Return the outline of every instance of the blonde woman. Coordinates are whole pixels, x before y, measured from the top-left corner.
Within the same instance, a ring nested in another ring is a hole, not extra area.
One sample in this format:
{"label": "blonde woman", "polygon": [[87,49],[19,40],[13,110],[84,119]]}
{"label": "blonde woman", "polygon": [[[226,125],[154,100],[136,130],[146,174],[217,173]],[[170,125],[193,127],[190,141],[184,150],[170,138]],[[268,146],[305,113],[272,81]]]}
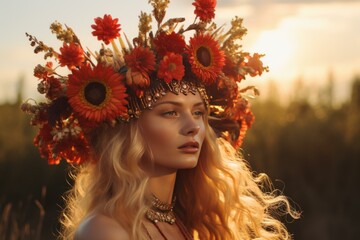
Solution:
{"label": "blonde woman", "polygon": [[[92,34],[107,45],[111,43],[113,50],[103,47],[98,53],[86,52],[71,28],[65,27],[55,21],[50,28],[64,44],[58,52],[28,34],[29,39],[37,52],[45,52],[45,57],[54,57],[60,66],[72,70],[68,76],[61,76],[51,62],[36,67],[34,73],[40,80],[38,90],[48,98],[48,102],[34,105],[25,102],[22,109],[34,115],[31,123],[40,127],[35,143],[43,157],[53,164],[63,159],[77,166],[73,173],[75,184],[67,196],[66,206],[62,219],[61,239],[89,240],[164,239],[214,239],[218,240],[243,239],[291,239],[285,227],[276,217],[280,214],[289,214],[296,219],[299,214],[292,210],[286,198],[267,191],[268,181],[266,175],[254,175],[236,149],[240,146],[246,131],[254,121],[248,102],[242,93],[254,87],[239,88],[240,82],[247,75],[253,76],[260,75],[266,68],[262,66],[259,53],[252,55],[240,51],[235,43],[245,32],[238,17],[232,21],[232,26],[225,34],[212,23],[216,0],[198,0],[194,2],[196,19],[192,25],[175,31],[177,25],[185,19],[176,18],[163,22],[168,1],[150,1],[154,8],[153,15],[159,28],[152,33],[150,25],[151,14],[140,14],[139,36],[126,45],[120,35],[120,23],[109,15],[95,19]],[[196,31],[187,44],[182,34],[188,31]],[[119,46],[114,42],[119,39]]]}

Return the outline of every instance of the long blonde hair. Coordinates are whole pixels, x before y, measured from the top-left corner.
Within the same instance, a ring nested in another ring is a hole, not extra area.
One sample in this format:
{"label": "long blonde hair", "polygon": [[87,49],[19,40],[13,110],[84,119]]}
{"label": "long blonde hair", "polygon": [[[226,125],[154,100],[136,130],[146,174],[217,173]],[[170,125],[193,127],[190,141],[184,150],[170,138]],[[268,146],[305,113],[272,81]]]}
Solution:
{"label": "long blonde hair", "polygon": [[[283,224],[271,215],[275,213],[290,214],[293,218],[298,218],[298,213],[291,209],[288,200],[283,196],[261,190],[265,186],[269,186],[267,177],[263,174],[255,176],[249,169],[246,163],[236,151],[225,141],[218,139],[205,118],[206,134],[198,163],[195,168],[178,171],[174,193],[177,197],[175,212],[189,230],[201,239],[231,240],[236,239],[290,239],[288,232]],[[145,194],[148,178],[138,165],[146,150],[146,145],[139,130],[138,121],[133,120],[129,123],[120,123],[114,127],[104,126],[94,133],[95,137],[93,143],[97,160],[85,164],[74,171],[75,185],[66,198],[67,204],[61,219],[62,227],[60,239],[73,239],[76,229],[83,220],[95,213],[100,213],[115,219],[128,233],[132,239],[141,240],[146,238],[142,229],[142,224],[146,210],[149,206],[145,198]]]}

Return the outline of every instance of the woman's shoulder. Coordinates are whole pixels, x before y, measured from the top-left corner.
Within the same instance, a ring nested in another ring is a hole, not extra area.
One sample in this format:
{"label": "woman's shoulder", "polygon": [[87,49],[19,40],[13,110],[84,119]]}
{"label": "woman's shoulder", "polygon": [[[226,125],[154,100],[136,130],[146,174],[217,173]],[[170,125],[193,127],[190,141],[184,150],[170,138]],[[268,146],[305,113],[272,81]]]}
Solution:
{"label": "woman's shoulder", "polygon": [[75,240],[126,240],[130,239],[129,235],[121,225],[115,220],[107,216],[100,214],[95,214],[83,220],[81,224],[79,225],[75,234]]}

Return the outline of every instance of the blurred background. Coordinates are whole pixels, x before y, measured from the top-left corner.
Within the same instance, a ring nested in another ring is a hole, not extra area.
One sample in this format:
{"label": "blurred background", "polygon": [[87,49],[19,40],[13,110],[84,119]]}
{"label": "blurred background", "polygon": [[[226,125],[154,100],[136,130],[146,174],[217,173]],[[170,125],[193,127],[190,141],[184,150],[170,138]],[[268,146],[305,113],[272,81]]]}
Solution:
{"label": "blurred background", "polygon": [[[219,26],[230,21],[234,15],[244,18],[244,26],[249,30],[242,43],[245,51],[265,53],[264,62],[271,70],[258,78],[244,80],[243,85],[257,85],[262,95],[251,102],[256,119],[242,147],[242,152],[256,173],[264,172],[268,174],[276,187],[283,191],[302,212],[301,220],[283,219],[295,239],[358,239],[360,219],[359,197],[360,167],[360,30],[360,1],[356,0],[218,0],[215,21]],[[51,1],[40,0],[34,1],[14,0],[0,2],[0,73],[0,239],[54,239],[59,226],[57,219],[63,205],[62,194],[71,187],[71,180],[68,176],[69,166],[63,163],[50,167],[45,159],[41,159],[37,150],[32,143],[36,130],[29,126],[29,118],[19,110],[20,103],[29,98],[41,100],[36,90],[37,80],[32,75],[33,69],[38,63],[44,64],[42,56],[33,54],[33,50],[25,36],[25,31],[57,49],[61,45],[49,29],[50,24],[56,20],[73,28],[84,45],[94,49],[101,46],[92,35],[90,26],[94,18],[109,13],[118,18],[124,32],[130,37],[137,35],[138,14],[142,11],[151,12],[146,0],[127,1],[123,0]],[[167,17],[186,17],[188,24],[194,20],[192,0],[171,0]]]}

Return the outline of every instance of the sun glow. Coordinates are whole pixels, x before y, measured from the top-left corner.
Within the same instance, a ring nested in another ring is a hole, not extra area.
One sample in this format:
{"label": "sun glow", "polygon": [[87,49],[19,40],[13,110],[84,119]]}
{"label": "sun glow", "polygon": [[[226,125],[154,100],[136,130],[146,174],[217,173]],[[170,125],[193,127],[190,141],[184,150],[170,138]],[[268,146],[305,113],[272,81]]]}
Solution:
{"label": "sun glow", "polygon": [[284,70],[289,68],[292,63],[294,59],[295,51],[295,44],[290,34],[286,31],[279,29],[268,31],[263,31],[259,36],[257,40],[251,48],[251,52],[265,53],[265,55],[262,59],[265,65],[269,66],[270,72],[275,75],[281,74],[285,72]]}

